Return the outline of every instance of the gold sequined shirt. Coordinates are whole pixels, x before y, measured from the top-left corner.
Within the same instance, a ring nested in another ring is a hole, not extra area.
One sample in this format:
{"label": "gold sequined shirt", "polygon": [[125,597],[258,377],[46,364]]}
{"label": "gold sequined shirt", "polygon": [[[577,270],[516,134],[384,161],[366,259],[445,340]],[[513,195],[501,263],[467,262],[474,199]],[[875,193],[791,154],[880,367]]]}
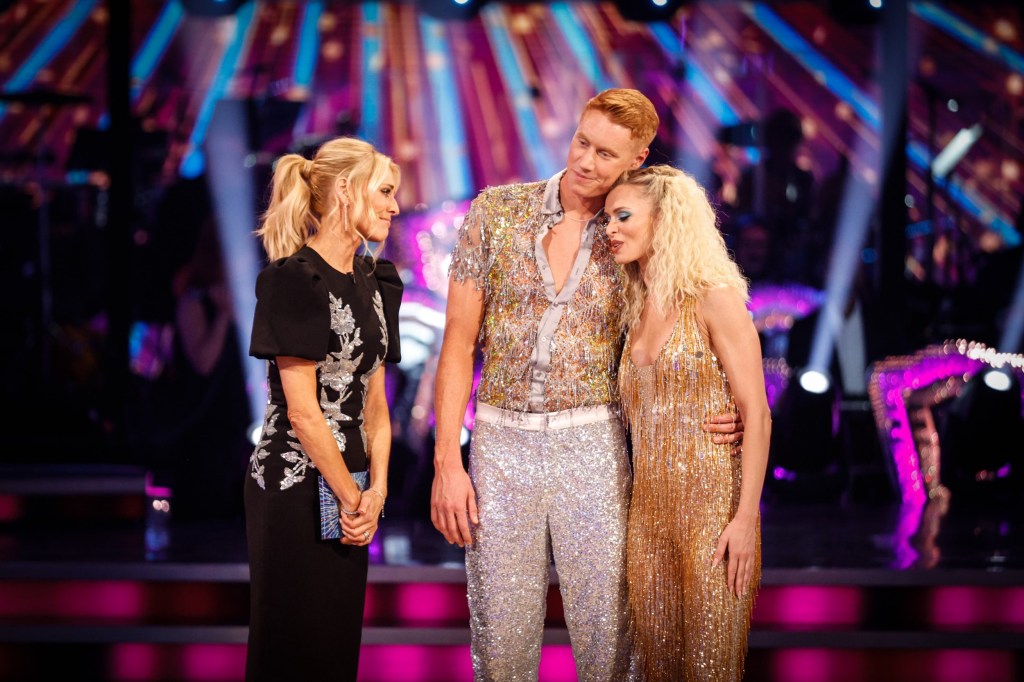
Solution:
{"label": "gold sequined shirt", "polygon": [[471,281],[484,292],[484,316],[480,334],[483,362],[477,397],[481,402],[515,411],[547,412],[616,402],[616,374],[621,347],[620,304],[620,269],[611,256],[601,214],[588,221],[575,262],[560,292],[555,290],[554,281],[541,239],[564,217],[558,194],[561,172],[547,181],[486,188],[473,202],[463,222],[448,274],[456,281]]}

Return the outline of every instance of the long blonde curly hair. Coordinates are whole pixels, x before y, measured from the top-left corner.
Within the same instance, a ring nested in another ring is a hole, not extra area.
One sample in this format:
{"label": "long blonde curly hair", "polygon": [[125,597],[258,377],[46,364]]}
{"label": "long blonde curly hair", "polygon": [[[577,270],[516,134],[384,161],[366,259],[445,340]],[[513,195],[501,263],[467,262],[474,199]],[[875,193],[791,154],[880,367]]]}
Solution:
{"label": "long blonde curly hair", "polygon": [[648,285],[642,276],[637,261],[624,265],[624,279],[622,321],[627,327],[635,324],[639,318],[649,292],[657,309],[666,312],[680,305],[686,296],[701,297],[708,289],[723,285],[734,287],[745,301],[749,300],[748,282],[732,259],[717,224],[717,216],[707,197],[705,190],[687,173],[667,165],[655,165],[624,173],[615,186],[636,186],[652,204],[652,234],[651,253],[647,268]]}
{"label": "long blonde curly hair", "polygon": [[[342,137],[323,142],[311,160],[294,153],[284,155],[277,160],[272,182],[271,199],[256,235],[260,237],[269,259],[274,260],[294,254],[316,234],[336,220],[345,225],[336,190],[341,179],[346,179],[351,200],[351,218],[361,215],[371,221],[375,218],[367,198],[384,183],[389,168],[398,182],[400,178],[399,168],[391,159],[363,140]],[[368,241],[362,236],[364,247],[369,250]]]}

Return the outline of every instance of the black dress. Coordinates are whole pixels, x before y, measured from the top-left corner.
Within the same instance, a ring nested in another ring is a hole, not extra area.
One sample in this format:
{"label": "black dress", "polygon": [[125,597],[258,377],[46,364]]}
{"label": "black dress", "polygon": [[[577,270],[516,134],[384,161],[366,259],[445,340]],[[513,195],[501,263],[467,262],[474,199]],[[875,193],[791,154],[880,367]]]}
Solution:
{"label": "black dress", "polygon": [[383,361],[399,361],[397,318],[402,286],[392,263],[357,256],[352,274],[336,271],[312,249],[304,246],[293,256],[273,262],[259,274],[256,286],[257,301],[249,354],[268,360],[269,399],[261,439],[252,455],[244,490],[251,590],[250,623],[246,671],[246,680],[356,680],[368,562],[367,548],[320,540],[318,472],[290,426],[276,356],[292,356],[316,361],[319,401],[350,471],[364,471],[368,467],[362,415],[368,380]]}

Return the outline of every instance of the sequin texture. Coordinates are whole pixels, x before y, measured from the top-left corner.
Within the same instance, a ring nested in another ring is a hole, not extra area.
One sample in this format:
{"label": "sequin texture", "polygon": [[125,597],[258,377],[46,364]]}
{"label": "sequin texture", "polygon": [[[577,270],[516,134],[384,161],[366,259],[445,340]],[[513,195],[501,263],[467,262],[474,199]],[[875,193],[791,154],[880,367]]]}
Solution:
{"label": "sequin texture", "polygon": [[[705,415],[730,412],[731,393],[723,368],[698,331],[694,299],[686,300],[671,336],[652,365],[638,368],[631,360],[628,334],[619,377],[622,410],[632,436],[634,477],[627,538],[627,579],[629,587],[629,629],[637,669],[646,681],[739,680],[742,676],[755,589],[738,599],[727,590],[725,561],[713,569],[710,564],[722,531],[736,512],[740,494],[740,458],[731,456],[729,444],[717,444],[700,428]],[[752,585],[756,586],[760,578],[760,526]]]}
{"label": "sequin texture", "polygon": [[[449,270],[454,281],[471,281],[484,292],[485,307],[480,339],[484,359],[477,399],[503,409],[548,412],[615,402],[615,380],[620,352],[619,291],[621,275],[608,250],[608,241],[597,219],[589,224],[579,260],[578,281],[573,290],[555,293],[546,286],[537,254],[537,241],[563,217],[556,193],[559,175],[548,181],[486,188],[474,201],[464,220]],[[553,318],[550,332],[539,333],[545,319]],[[531,403],[531,395],[537,396],[537,381],[542,383],[540,402]]]}
{"label": "sequin texture", "polygon": [[626,622],[625,568],[625,534],[630,475],[622,425],[617,417],[602,422],[554,430],[530,431],[477,421],[472,446],[470,471],[480,506],[480,521],[473,546],[467,549],[466,560],[472,631],[475,680],[519,682],[537,680],[551,555],[555,559],[579,679],[588,682],[619,682],[628,676],[628,650],[624,634]]}
{"label": "sequin texture", "polygon": [[[512,414],[507,423],[488,423],[478,408],[469,458],[481,521],[466,557],[475,679],[491,681],[532,681],[537,679],[550,565],[554,557],[579,679],[589,682],[618,682],[628,678],[628,653],[625,638],[625,530],[631,476],[621,420],[606,411],[616,401],[615,381],[621,344],[618,291],[621,279],[599,219],[590,219],[582,231],[579,250],[562,286],[557,291],[542,239],[565,216],[557,195],[561,172],[547,181],[487,188],[474,201],[461,229],[449,273],[454,282],[470,282],[483,293],[484,307],[480,336],[483,364],[476,401]],[[538,431],[518,426],[516,416],[557,417]],[[566,411],[578,409],[580,414],[605,409],[603,421],[563,420]]]}

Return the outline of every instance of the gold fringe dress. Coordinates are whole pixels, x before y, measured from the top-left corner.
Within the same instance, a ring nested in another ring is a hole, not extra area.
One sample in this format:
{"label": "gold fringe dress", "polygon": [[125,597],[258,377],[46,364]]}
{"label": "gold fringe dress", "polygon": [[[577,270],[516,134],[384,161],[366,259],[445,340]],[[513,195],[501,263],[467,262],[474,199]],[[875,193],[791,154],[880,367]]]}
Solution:
{"label": "gold fringe dress", "polygon": [[630,638],[633,646],[633,666],[644,681],[737,680],[742,678],[754,593],[760,579],[760,528],[758,522],[754,575],[747,595],[737,598],[727,588],[726,562],[710,566],[721,533],[734,515],[740,498],[741,459],[731,455],[729,444],[715,444],[701,426],[706,417],[731,411],[732,396],[724,370],[699,331],[694,298],[687,298],[671,334],[652,365],[637,367],[631,359],[631,333],[627,337],[619,374],[621,405],[632,438],[634,479],[627,534],[627,570]]}

